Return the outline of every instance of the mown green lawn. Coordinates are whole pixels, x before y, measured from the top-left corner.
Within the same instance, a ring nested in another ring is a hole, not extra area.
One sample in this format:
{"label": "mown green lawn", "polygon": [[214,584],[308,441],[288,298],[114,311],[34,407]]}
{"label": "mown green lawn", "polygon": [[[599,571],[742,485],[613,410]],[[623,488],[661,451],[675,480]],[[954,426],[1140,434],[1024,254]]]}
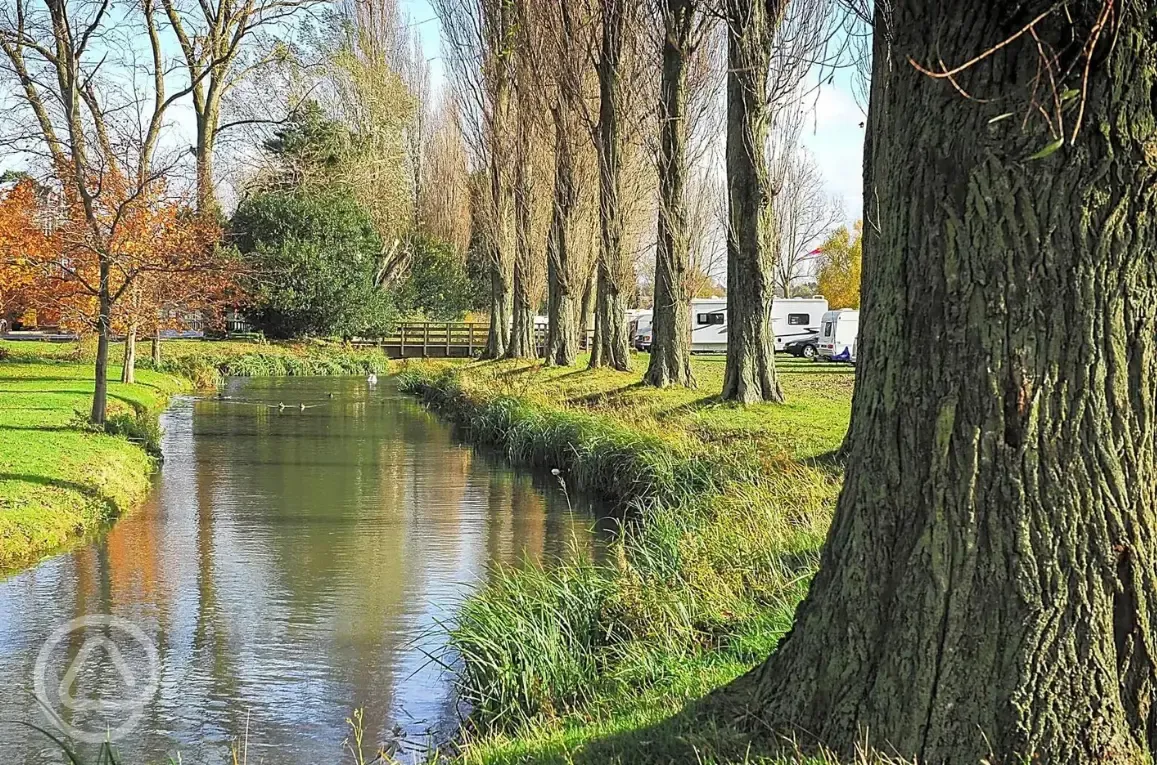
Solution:
{"label": "mown green lawn", "polygon": [[[66,360],[26,363],[10,360],[0,361],[0,570],[7,570],[29,562],[64,545],[73,538],[95,528],[141,501],[148,491],[151,460],[143,448],[124,437],[95,432],[85,425],[94,387],[92,366]],[[179,378],[142,370],[137,372],[138,384],[109,383],[110,415],[157,411],[171,394],[187,387]],[[39,350],[67,358],[67,345]],[[119,380],[120,368],[109,370],[110,380]]]}

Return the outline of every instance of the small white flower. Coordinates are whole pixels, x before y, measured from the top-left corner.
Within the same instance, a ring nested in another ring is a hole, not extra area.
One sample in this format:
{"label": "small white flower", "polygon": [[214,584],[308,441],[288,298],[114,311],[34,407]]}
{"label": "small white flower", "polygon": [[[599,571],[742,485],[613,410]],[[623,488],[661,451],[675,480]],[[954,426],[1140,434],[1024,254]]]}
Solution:
{"label": "small white flower", "polygon": [[557,468],[552,468],[551,473],[554,476],[559,476],[561,471]]}

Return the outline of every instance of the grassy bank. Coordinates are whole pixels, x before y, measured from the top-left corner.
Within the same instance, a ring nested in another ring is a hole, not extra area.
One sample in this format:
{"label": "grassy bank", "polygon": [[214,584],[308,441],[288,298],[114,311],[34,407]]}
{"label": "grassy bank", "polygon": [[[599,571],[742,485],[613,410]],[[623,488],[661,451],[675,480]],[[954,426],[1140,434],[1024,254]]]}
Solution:
{"label": "grassy bank", "polygon": [[525,362],[470,364],[409,364],[402,373],[402,385],[469,429],[472,439],[501,447],[514,462],[558,471],[569,486],[603,495],[623,506],[628,520],[612,565],[573,564],[546,570],[505,570],[466,604],[450,640],[461,661],[460,692],[474,706],[473,730],[459,758],[467,763],[588,762],[748,761],[750,736],[679,712],[691,701],[737,678],[765,658],[787,627],[814,568],[842,477],[834,456],[847,427],[853,381],[851,368],[791,360],[780,362],[788,404],[740,408],[718,402],[723,359],[696,358],[694,367],[700,390],[653,390],[638,383],[647,358],[639,357],[636,374],[549,369]]}
{"label": "grassy bank", "polygon": [[140,344],[136,385],[119,384],[122,347],[114,346],[110,355],[109,426],[100,432],[85,425],[93,389],[92,344],[0,341],[0,572],[26,565],[98,528],[146,498],[155,461],[147,452],[157,441],[156,418],[174,392],[215,385],[222,375],[280,375],[355,374],[385,371],[385,358],[375,351],[353,351],[336,346],[310,345],[263,345],[177,341],[164,343],[161,369],[153,370],[147,344]]}
{"label": "grassy bank", "polygon": [[[199,388],[212,388],[224,376],[318,376],[384,373],[387,367],[386,357],[376,349],[360,350],[329,342],[289,343],[256,343],[220,341],[172,340],[162,342],[161,364],[157,366],[152,361],[149,341],[138,341],[136,369],[164,372],[186,378]],[[19,341],[0,341],[0,359],[6,358],[11,361],[93,363],[96,343],[90,340],[82,343],[54,343]],[[110,347],[110,363],[119,363],[123,356],[123,343],[113,343]]]}
{"label": "grassy bank", "polygon": [[[0,572],[26,564],[92,530],[145,499],[154,462],[144,448],[154,418],[171,394],[188,387],[181,378],[143,370],[134,385],[109,383],[109,420],[116,435],[91,429],[84,424],[91,402],[93,384],[91,367],[67,362],[29,363],[10,360],[0,363]],[[119,379],[120,368],[109,371]]]}

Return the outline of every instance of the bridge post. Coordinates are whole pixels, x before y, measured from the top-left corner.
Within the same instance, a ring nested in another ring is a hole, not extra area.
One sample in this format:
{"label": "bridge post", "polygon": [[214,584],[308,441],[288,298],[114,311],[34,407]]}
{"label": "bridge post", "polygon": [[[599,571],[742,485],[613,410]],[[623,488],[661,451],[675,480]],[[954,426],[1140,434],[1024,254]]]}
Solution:
{"label": "bridge post", "polygon": [[399,326],[400,332],[400,339],[399,358],[405,359],[405,343],[406,325],[404,322]]}
{"label": "bridge post", "polygon": [[429,330],[429,322],[424,322],[423,327],[423,341],[422,358],[428,358]]}
{"label": "bridge post", "polygon": [[448,359],[451,354],[451,323],[447,322],[445,326],[445,355]]}

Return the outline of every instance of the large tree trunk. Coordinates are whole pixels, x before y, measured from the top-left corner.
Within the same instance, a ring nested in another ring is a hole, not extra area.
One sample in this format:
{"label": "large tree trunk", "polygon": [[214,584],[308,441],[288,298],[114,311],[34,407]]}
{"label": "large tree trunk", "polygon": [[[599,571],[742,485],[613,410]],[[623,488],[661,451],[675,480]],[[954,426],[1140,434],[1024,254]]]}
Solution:
{"label": "large tree trunk", "polygon": [[597,69],[600,88],[600,108],[596,146],[598,155],[600,179],[600,249],[598,265],[595,333],[589,364],[591,368],[606,366],[622,371],[630,370],[629,340],[622,280],[624,268],[621,190],[622,139],[620,130],[621,92],[621,64],[625,19],[625,0],[602,0],[602,33],[601,52]]}
{"label": "large tree trunk", "polygon": [[122,368],[120,380],[123,383],[135,383],[136,342],[137,340],[137,326],[134,321],[130,326],[125,338]]}
{"label": "large tree trunk", "polygon": [[773,253],[773,192],[768,175],[766,145],[769,111],[766,95],[771,46],[787,0],[727,0],[728,48],[726,155],[729,209],[727,240],[728,259],[727,292],[728,303],[726,364],[722,398],[747,403],[762,401],[782,402],[784,397],[776,376],[771,308],[774,294]]}
{"label": "large tree trunk", "polygon": [[1081,107],[1084,123],[1076,142],[1040,159],[1028,158],[1054,140],[1035,105],[1053,106],[1041,85],[1037,43],[1080,50],[1096,23],[1101,3],[1071,4],[954,78],[957,86],[922,75],[907,62],[954,66],[1008,39],[1054,5],[1051,0],[1012,4],[999,0],[941,4],[895,0],[889,40],[876,41],[864,189],[871,202],[864,249],[864,294],[851,450],[845,483],[818,573],[791,632],[761,671],[756,701],[763,729],[803,732],[844,753],[866,738],[872,747],[924,762],[1147,762],[1157,745],[1155,600],[1157,537],[1157,260],[1157,153],[1154,135],[1157,52],[1154,0],[1118,3],[1111,43],[1104,40],[1093,59],[1085,98],[1065,111],[1069,139]]}
{"label": "large tree trunk", "polygon": [[490,297],[490,320],[487,343],[483,358],[498,359],[505,355],[511,329],[512,295],[507,273],[501,258],[498,254],[494,252],[490,265],[491,292]]}
{"label": "large tree trunk", "polygon": [[198,211],[205,213],[220,213],[220,208],[216,197],[213,173],[213,166],[216,132],[219,125],[219,104],[213,103],[206,106],[204,110],[196,114],[196,190]]}
{"label": "large tree trunk", "polygon": [[516,151],[514,202],[516,247],[513,278],[513,323],[510,341],[506,354],[508,358],[533,358],[537,355],[535,342],[534,309],[532,294],[535,255],[532,238],[532,224],[531,175],[528,115],[520,111],[519,144]]}
{"label": "large tree trunk", "polygon": [[103,425],[106,419],[107,407],[109,338],[111,323],[111,302],[109,290],[109,281],[110,267],[106,258],[101,256],[99,266],[100,270],[99,309],[97,328],[98,341],[95,368],[94,393],[89,422],[96,425]]}
{"label": "large tree trunk", "polygon": [[564,130],[563,121],[556,118],[556,157],[554,207],[548,245],[548,326],[546,363],[567,366],[575,364],[578,350],[573,266],[571,259],[572,237],[575,209],[577,205],[577,190],[575,184],[575,159],[569,136]]}
{"label": "large tree trunk", "polygon": [[659,387],[674,385],[694,387],[695,383],[690,364],[691,327],[690,320],[691,295],[688,288],[689,248],[685,196],[687,124],[686,120],[687,68],[695,19],[695,0],[663,0],[664,35],[660,89],[660,159],[658,228],[652,316],[652,339],[650,361],[643,382]]}
{"label": "large tree trunk", "polygon": [[509,250],[508,224],[509,204],[509,187],[504,178],[508,154],[505,150],[507,119],[509,112],[509,83],[504,75],[499,75],[495,90],[491,133],[489,137],[491,155],[489,173],[490,177],[493,232],[491,271],[491,305],[488,338],[483,358],[498,359],[504,356],[510,342],[513,307],[513,270]]}

